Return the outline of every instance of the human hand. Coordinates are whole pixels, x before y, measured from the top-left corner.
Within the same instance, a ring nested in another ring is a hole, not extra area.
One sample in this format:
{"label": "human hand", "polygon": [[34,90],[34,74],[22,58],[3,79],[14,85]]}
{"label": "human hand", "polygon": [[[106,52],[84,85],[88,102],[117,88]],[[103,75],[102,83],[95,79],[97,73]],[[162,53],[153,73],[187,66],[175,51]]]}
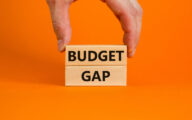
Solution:
{"label": "human hand", "polygon": [[[134,55],[137,45],[139,41],[141,28],[143,10],[142,9],[137,1],[138,0],[101,0],[106,3],[120,21],[124,34],[123,42],[127,45],[128,53],[128,57],[132,57]],[[71,36],[71,29],[69,17],[69,8],[72,2],[76,1],[74,0],[47,0],[47,2],[49,6],[52,18],[53,25],[58,41],[58,48],[60,52],[64,51],[66,45],[70,42]]]}

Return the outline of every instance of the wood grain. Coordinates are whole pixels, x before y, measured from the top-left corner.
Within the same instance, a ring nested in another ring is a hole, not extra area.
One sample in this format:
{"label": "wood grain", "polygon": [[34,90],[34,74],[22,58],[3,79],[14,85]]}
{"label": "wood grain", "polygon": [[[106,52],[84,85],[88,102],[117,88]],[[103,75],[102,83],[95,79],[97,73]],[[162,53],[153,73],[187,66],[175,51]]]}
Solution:
{"label": "wood grain", "polygon": [[125,66],[66,66],[66,68],[65,73],[66,71],[65,78],[65,85],[68,86],[126,86],[127,67]]}
{"label": "wood grain", "polygon": [[[109,66],[120,66],[127,65],[127,47],[124,45],[68,45],[66,46],[65,61],[66,62],[65,65],[68,66]],[[79,58],[83,61],[81,61],[77,58]],[[92,59],[96,58],[95,59],[95,60]]]}

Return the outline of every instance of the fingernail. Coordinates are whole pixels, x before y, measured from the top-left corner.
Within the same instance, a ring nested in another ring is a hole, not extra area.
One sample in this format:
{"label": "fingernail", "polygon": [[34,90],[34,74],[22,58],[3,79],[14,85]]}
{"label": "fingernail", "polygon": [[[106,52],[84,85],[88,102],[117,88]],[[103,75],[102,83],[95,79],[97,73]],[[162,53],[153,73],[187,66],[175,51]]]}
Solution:
{"label": "fingernail", "polygon": [[58,40],[58,50],[61,52],[65,50],[65,49],[66,43],[65,45],[64,40]]}
{"label": "fingernail", "polygon": [[131,49],[129,50],[128,51],[128,57],[130,57],[130,58],[134,56],[136,49]]}

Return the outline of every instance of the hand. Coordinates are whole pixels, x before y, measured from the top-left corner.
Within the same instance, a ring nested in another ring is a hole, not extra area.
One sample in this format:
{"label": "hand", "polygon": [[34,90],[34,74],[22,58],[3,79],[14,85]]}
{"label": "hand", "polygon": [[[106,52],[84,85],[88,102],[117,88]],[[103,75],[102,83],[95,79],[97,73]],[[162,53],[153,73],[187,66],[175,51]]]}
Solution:
{"label": "hand", "polygon": [[[124,39],[123,37],[124,44],[128,45],[127,46],[128,52],[128,57],[132,57],[134,55],[140,36],[141,26],[142,20],[142,16],[143,12],[142,9],[137,1],[138,0],[102,0],[103,2],[107,2],[106,3],[113,12],[116,15],[120,22],[123,30],[124,30]],[[49,6],[52,18],[54,30],[56,34],[58,41],[58,48],[60,52],[64,51],[65,47],[65,45],[69,43],[71,38],[71,29],[69,17],[69,7],[71,3],[75,1],[76,0],[47,0],[47,2]]]}

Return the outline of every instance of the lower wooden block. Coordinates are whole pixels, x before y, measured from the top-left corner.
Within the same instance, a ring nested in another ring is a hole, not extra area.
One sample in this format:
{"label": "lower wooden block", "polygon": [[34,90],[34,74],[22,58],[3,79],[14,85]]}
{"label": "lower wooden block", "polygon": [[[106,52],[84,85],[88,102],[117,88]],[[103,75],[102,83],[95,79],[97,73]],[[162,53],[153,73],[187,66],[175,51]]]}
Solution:
{"label": "lower wooden block", "polygon": [[127,66],[66,66],[65,69],[65,85],[68,86],[126,86],[127,74]]}

